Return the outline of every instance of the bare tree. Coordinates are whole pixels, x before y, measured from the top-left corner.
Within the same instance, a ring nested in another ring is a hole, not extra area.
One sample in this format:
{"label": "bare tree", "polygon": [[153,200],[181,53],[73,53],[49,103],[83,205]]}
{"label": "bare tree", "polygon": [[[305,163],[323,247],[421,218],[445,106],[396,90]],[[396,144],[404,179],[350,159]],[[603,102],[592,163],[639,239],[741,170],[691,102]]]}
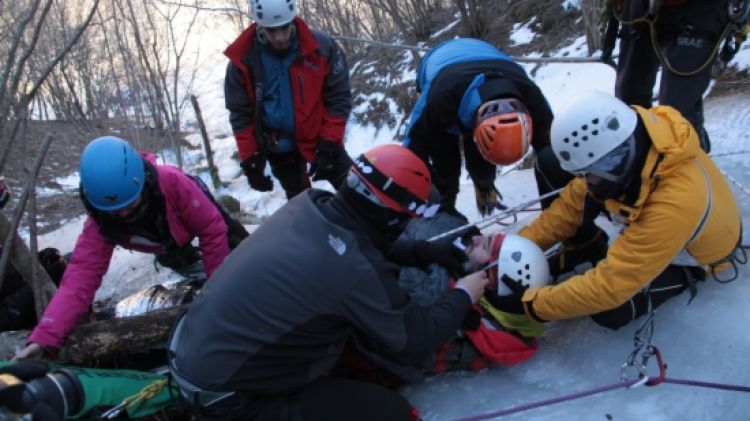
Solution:
{"label": "bare tree", "polygon": [[589,56],[593,55],[595,51],[601,49],[601,18],[604,12],[606,0],[581,0],[581,10],[584,26]]}
{"label": "bare tree", "polygon": [[486,19],[489,17],[487,13],[490,0],[453,0],[453,4],[457,7],[461,15],[461,22],[467,36],[475,38],[484,39],[487,34],[488,27]]}
{"label": "bare tree", "polygon": [[[42,32],[47,30],[45,24],[53,2],[48,0],[40,7],[40,1],[35,0],[30,3],[19,2],[14,4],[27,6],[21,14],[22,18],[11,37],[5,66],[0,77],[0,133],[8,129],[8,122],[13,121],[12,127],[6,134],[4,147],[0,161],[0,172],[4,166],[11,147],[21,123],[21,119],[15,117],[25,112],[54,68],[59,64],[77,42],[90,23],[99,4],[99,0],[92,0],[86,13],[82,14],[80,22],[72,22],[73,28],[69,33],[69,37],[59,39],[51,55],[36,55],[37,47]],[[6,6],[8,2],[1,2],[0,6]]]}

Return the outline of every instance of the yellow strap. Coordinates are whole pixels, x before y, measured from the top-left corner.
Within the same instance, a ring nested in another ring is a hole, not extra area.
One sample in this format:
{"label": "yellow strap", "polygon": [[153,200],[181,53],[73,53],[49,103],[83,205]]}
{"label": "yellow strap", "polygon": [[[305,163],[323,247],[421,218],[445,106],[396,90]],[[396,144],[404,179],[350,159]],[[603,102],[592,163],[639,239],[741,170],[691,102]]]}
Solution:
{"label": "yellow strap", "polygon": [[163,388],[166,384],[168,380],[162,379],[164,380],[158,380],[144,387],[141,391],[136,394],[124,399],[121,405],[123,405],[127,408],[133,406],[137,402],[141,400],[146,400],[151,398],[155,396],[160,393]]}
{"label": "yellow strap", "polygon": [[4,384],[6,386],[14,386],[23,383],[22,381],[15,376],[14,376],[10,374],[0,374],[0,383]]}

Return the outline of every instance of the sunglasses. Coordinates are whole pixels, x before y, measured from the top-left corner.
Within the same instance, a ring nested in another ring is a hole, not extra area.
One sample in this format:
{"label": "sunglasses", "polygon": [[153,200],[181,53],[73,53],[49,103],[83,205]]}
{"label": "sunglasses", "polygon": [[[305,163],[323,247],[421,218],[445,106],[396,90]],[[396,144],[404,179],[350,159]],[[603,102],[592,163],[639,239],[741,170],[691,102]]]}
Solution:
{"label": "sunglasses", "polygon": [[272,27],[263,27],[263,30],[267,32],[280,32],[285,31],[289,29],[291,25],[291,22],[280,26]]}
{"label": "sunglasses", "polygon": [[597,176],[594,179],[600,178],[614,182],[620,182],[623,178],[630,167],[634,158],[635,150],[635,139],[633,134],[619,145],[586,167],[576,172],[576,174],[585,177],[591,174]]}

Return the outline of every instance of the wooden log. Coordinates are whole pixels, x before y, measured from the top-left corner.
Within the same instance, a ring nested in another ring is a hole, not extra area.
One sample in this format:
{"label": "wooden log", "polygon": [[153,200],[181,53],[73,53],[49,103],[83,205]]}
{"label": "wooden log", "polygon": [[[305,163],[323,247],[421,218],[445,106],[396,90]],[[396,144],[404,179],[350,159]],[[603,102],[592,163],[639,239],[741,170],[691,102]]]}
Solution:
{"label": "wooden log", "polygon": [[[33,287],[33,276],[30,262],[36,261],[32,258],[32,254],[26,244],[17,233],[10,222],[4,214],[0,213],[0,238],[4,238],[9,235],[13,236],[13,240],[9,255],[9,260],[20,274],[26,283]],[[38,261],[36,259],[37,269],[37,277],[41,284],[41,291],[43,295],[43,301],[41,305],[45,306],[57,290],[54,284]]]}
{"label": "wooden log", "polygon": [[166,348],[166,343],[173,324],[178,315],[187,309],[188,304],[169,309],[159,310],[137,316],[111,319],[78,326],[67,339],[58,356],[57,363],[89,366],[95,365],[97,360],[127,355],[147,351],[154,348]]}

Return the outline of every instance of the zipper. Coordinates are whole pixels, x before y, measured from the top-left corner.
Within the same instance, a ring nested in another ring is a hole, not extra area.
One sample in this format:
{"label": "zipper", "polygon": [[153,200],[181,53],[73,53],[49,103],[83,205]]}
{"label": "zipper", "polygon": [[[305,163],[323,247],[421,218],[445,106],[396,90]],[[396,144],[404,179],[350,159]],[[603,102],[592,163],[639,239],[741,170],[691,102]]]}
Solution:
{"label": "zipper", "polygon": [[301,74],[298,73],[296,74],[300,92],[300,99],[301,103],[304,103],[305,102],[304,93],[304,85],[303,80]]}

